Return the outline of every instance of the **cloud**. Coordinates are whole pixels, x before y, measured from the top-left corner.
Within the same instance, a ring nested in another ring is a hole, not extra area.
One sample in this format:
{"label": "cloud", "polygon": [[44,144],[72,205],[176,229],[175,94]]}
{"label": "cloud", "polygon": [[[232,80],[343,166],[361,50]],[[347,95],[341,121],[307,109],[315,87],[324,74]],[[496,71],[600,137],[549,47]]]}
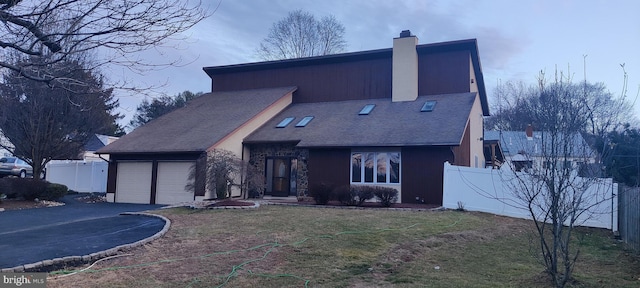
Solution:
{"label": "cloud", "polygon": [[495,28],[489,27],[476,28],[479,48],[483,63],[489,63],[489,69],[503,70],[508,69],[512,60],[523,52],[529,41],[525,38],[518,38],[510,36]]}
{"label": "cloud", "polygon": [[[522,52],[527,43],[521,35],[509,34],[499,27],[479,25],[477,10],[482,7],[474,1],[465,1],[453,3],[449,1],[413,1],[359,0],[347,1],[335,0],[313,1],[285,0],[254,0],[250,1],[213,1],[209,5],[212,9],[218,7],[211,17],[200,23],[187,32],[188,40],[177,43],[180,49],[165,49],[162,55],[150,50],[145,56],[158,61],[174,56],[181,57],[187,65],[182,67],[174,67],[132,78],[153,83],[168,81],[168,85],[163,88],[165,93],[171,95],[185,90],[198,91],[210,87],[210,81],[201,67],[235,64],[258,61],[255,51],[273,23],[283,18],[292,10],[303,9],[319,17],[333,15],[345,26],[348,49],[351,52],[392,47],[392,38],[397,37],[402,30],[410,29],[414,35],[418,36],[421,44],[472,38],[477,38],[484,70],[507,70],[515,56]],[[129,98],[125,101],[130,111],[143,98],[137,96],[135,100]]]}

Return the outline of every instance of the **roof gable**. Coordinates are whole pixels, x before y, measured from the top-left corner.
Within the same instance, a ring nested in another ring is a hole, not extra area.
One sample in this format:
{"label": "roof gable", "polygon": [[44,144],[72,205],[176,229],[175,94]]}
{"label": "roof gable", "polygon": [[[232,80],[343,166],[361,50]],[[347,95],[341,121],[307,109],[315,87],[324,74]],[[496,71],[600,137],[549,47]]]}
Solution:
{"label": "roof gable", "polygon": [[134,153],[189,152],[203,152],[283,97],[295,91],[296,87],[281,87],[279,88],[257,89],[250,90],[208,93],[189,101],[186,106],[175,110],[160,117],[138,128],[98,151],[101,154]]}

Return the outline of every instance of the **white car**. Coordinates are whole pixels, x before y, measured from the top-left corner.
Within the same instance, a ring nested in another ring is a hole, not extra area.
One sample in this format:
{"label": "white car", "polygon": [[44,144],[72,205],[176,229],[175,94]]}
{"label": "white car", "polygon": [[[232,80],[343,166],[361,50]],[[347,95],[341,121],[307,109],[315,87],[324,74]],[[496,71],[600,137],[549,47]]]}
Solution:
{"label": "white car", "polygon": [[33,171],[32,167],[24,161],[18,158],[14,157],[2,157],[0,160],[0,177],[11,176],[16,176],[21,178],[32,177]]}

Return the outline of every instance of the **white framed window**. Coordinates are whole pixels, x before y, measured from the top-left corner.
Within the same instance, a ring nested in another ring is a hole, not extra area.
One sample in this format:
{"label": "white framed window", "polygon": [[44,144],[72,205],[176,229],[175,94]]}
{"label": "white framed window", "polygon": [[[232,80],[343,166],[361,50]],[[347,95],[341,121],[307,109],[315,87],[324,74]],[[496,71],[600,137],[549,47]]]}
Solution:
{"label": "white framed window", "polygon": [[365,184],[369,183],[374,184],[399,184],[400,180],[401,170],[400,172],[401,154],[399,151],[379,152],[364,151],[362,152],[351,152],[351,183],[358,184]]}

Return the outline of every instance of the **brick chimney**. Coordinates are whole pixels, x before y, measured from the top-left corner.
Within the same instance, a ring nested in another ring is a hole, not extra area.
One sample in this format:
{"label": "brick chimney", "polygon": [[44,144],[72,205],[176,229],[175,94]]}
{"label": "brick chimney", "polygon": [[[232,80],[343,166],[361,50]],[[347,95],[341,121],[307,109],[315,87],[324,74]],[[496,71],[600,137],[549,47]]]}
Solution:
{"label": "brick chimney", "polygon": [[405,30],[400,33],[400,37],[393,39],[393,53],[392,76],[392,102],[409,101],[416,101],[418,94],[418,57],[416,47],[418,41],[417,37],[411,34],[410,30]]}
{"label": "brick chimney", "polygon": [[533,128],[531,124],[528,124],[528,125],[525,130],[526,136],[528,140],[532,140],[533,138]]}

